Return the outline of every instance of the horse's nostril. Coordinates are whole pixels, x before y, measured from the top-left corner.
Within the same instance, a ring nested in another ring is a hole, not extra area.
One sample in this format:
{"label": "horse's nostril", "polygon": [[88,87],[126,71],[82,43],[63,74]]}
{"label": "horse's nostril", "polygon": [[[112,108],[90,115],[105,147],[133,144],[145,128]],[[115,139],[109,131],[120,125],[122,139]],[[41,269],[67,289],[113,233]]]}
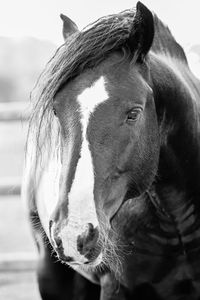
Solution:
{"label": "horse's nostril", "polygon": [[57,237],[54,237],[54,238],[57,248],[62,248],[62,242],[61,238]]}
{"label": "horse's nostril", "polygon": [[83,251],[83,239],[79,236],[78,235],[77,244],[77,248],[80,253],[84,252]]}
{"label": "horse's nostril", "polygon": [[49,222],[49,230],[51,230],[53,223],[53,221],[51,219]]}
{"label": "horse's nostril", "polygon": [[80,253],[81,254],[87,256],[92,256],[94,251],[94,247],[95,247],[99,236],[99,232],[97,227],[93,228],[95,227],[90,223],[88,223],[85,227],[85,229],[82,234],[78,236],[77,241],[77,249]]}

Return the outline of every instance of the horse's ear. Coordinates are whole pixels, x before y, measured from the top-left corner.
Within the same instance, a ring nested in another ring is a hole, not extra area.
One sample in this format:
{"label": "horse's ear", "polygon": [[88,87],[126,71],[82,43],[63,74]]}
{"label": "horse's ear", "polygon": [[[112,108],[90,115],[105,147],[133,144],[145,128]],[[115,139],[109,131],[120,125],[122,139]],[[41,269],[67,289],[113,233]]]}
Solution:
{"label": "horse's ear", "polygon": [[129,41],[129,47],[132,52],[137,54],[137,60],[141,62],[143,61],[146,55],[150,49],[153,41],[154,35],[154,21],[153,16],[150,10],[144,5],[140,2],[137,2],[135,15],[132,29],[130,34]]}
{"label": "horse's ear", "polygon": [[74,33],[78,31],[78,28],[76,24],[69,18],[63,14],[60,14],[60,17],[63,22],[63,27],[62,31],[64,40],[66,41],[67,38]]}

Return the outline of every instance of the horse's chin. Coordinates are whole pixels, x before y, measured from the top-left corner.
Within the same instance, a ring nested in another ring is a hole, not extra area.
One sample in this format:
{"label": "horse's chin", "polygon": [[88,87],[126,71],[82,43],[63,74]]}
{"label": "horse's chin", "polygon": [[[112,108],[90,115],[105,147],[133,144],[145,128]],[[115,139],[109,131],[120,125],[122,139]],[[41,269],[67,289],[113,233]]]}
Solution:
{"label": "horse's chin", "polygon": [[86,263],[79,262],[77,261],[73,261],[69,263],[66,263],[74,269],[81,268],[86,269],[84,270],[89,270],[89,269],[93,270],[97,268],[101,265],[103,261],[103,256],[101,252],[96,259],[89,261]]}
{"label": "horse's chin", "polygon": [[97,274],[105,272],[104,271],[103,256],[101,252],[100,255],[93,261],[86,263],[88,264],[78,263],[68,263],[68,267],[69,266],[80,274],[87,278],[93,282],[97,284],[99,284],[99,279],[97,275]]}

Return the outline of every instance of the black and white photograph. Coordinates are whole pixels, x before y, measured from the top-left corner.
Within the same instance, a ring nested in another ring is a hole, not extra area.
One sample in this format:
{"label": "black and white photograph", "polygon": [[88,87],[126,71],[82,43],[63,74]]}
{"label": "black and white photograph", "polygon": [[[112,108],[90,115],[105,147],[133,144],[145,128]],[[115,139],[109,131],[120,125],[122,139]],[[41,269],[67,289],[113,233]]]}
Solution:
{"label": "black and white photograph", "polygon": [[200,300],[200,0],[191,0],[91,1],[41,0],[0,0],[0,300]]}

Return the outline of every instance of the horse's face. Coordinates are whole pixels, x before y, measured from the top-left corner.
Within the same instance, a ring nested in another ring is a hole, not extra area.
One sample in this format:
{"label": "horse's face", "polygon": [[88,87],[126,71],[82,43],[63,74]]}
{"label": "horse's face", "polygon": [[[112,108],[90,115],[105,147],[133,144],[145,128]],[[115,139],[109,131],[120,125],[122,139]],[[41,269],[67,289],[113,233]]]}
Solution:
{"label": "horse's face", "polygon": [[143,64],[136,64],[132,67],[128,60],[122,63],[118,54],[113,54],[110,58],[93,70],[86,71],[66,85],[56,96],[54,102],[54,108],[61,127],[61,153],[62,169],[60,179],[59,201],[51,221],[51,232],[52,242],[61,257],[66,261],[73,263],[96,265],[104,259],[107,237],[105,232],[109,235],[112,225],[112,219],[126,200],[134,197],[144,192],[152,182],[156,173],[159,153],[159,145],[157,121],[152,90],[148,83],[148,68]]}
{"label": "horse's face", "polygon": [[[152,184],[157,170],[159,150],[158,128],[153,95],[150,85],[148,59],[145,59],[153,41],[154,33],[153,17],[150,11],[138,2],[133,21],[125,17],[111,17],[111,22],[106,19],[96,25],[81,35],[77,35],[77,27],[69,18],[62,16],[64,20],[64,36],[67,41],[66,46],[71,56],[65,58],[72,69],[76,67],[79,58],[83,67],[73,77],[73,73],[69,75],[70,80],[61,88],[54,98],[54,109],[60,125],[60,149],[61,165],[58,202],[50,221],[50,239],[60,259],[71,264],[85,265],[93,267],[103,262],[111,268],[111,262],[117,263],[118,239],[124,230],[118,226],[117,233],[112,221],[125,202],[143,193]],[[83,44],[78,43],[80,36],[85,36]],[[124,45],[123,52],[119,46],[122,37]],[[102,38],[102,26],[106,28]],[[68,38],[76,32],[75,37],[70,37],[68,45]],[[70,68],[66,68],[66,72],[69,72]],[[94,64],[90,65],[92,59]]]}

